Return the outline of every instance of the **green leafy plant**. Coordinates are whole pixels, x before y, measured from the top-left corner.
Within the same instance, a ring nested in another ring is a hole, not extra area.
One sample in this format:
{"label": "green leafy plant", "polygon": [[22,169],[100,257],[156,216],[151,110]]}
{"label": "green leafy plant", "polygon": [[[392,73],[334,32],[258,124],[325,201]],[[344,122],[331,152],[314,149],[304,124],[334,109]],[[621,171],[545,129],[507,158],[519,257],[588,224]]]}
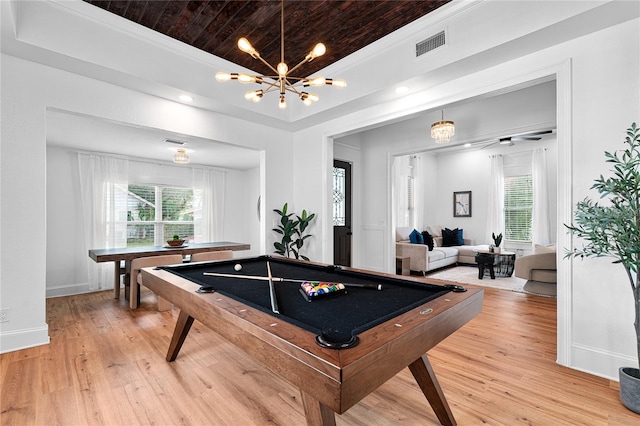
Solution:
{"label": "green leafy plant", "polygon": [[172,239],[175,240],[180,240],[180,236],[176,234],[174,235],[173,235]]}
{"label": "green leafy plant", "polygon": [[288,205],[286,202],[281,210],[277,209],[272,210],[280,216],[280,224],[272,230],[281,235],[281,242],[274,242],[275,253],[288,257],[294,257],[297,259],[309,260],[309,258],[300,253],[305,241],[313,235],[305,233],[311,222],[315,218],[315,214],[308,213],[305,209],[300,216],[293,213],[288,213]]}
{"label": "green leafy plant", "polygon": [[612,153],[605,151],[606,162],[613,165],[613,176],[605,179],[601,174],[591,188],[596,190],[602,199],[608,199],[607,205],[601,205],[587,198],[577,203],[573,224],[565,225],[572,234],[587,241],[587,244],[567,252],[565,257],[598,257],[607,256],[615,258],[613,262],[623,266],[627,274],[634,299],[636,340],[638,355],[638,363],[640,367],[640,292],[639,288],[640,268],[640,133],[635,122],[627,130],[627,135],[625,139],[626,149]]}
{"label": "green leafy plant", "polygon": [[492,233],[492,238],[494,242],[495,247],[499,247],[502,241],[503,237],[502,233],[501,233],[496,236],[495,233]]}

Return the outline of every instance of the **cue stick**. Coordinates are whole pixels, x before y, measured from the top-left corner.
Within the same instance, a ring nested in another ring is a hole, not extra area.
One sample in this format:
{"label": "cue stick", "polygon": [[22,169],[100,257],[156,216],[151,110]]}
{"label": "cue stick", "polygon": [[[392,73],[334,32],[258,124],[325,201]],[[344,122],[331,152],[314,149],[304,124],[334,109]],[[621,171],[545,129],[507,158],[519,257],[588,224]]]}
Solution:
{"label": "cue stick", "polygon": [[[270,277],[254,276],[248,275],[230,274],[222,273],[204,272],[203,275],[207,276],[250,279],[257,280],[268,281]],[[349,283],[340,283],[347,287],[358,287],[378,290],[382,290],[382,284],[371,284]],[[275,277],[271,277],[271,281],[282,282],[294,282],[298,283],[311,282],[321,282],[316,280],[308,280],[292,279]]]}
{"label": "cue stick", "polygon": [[266,264],[268,273],[269,289],[271,302],[271,306],[273,313],[279,314],[274,284],[269,261],[267,261]]}

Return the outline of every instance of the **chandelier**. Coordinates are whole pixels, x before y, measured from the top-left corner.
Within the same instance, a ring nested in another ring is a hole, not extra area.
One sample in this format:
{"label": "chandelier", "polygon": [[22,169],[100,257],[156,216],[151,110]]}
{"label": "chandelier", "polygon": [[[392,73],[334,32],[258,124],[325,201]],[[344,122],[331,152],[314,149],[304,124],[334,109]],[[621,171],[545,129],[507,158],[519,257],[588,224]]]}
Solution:
{"label": "chandelier", "polygon": [[258,103],[266,93],[273,91],[279,91],[279,109],[286,109],[286,92],[291,92],[298,96],[303,103],[308,106],[319,100],[319,95],[301,90],[300,85],[304,88],[328,85],[343,88],[347,83],[343,80],[335,80],[321,76],[310,78],[296,77],[291,74],[302,65],[326,53],[326,46],[322,43],[317,43],[301,62],[290,69],[284,61],[284,0],[281,0],[281,61],[275,68],[263,59],[246,38],[239,38],[238,43],[238,48],[252,57],[259,60],[275,73],[275,75],[253,75],[245,73],[238,73],[216,72],[216,81],[223,82],[235,79],[241,83],[251,83],[264,84],[268,87],[264,89],[249,91],[245,92],[245,99]]}
{"label": "chandelier", "polygon": [[450,121],[445,121],[443,115],[443,110],[441,120],[441,121],[431,124],[431,138],[435,139],[436,143],[441,144],[448,143],[453,135],[455,134],[455,127],[454,122]]}
{"label": "chandelier", "polygon": [[174,155],[173,162],[179,164],[188,164],[189,162],[189,155],[187,154],[185,149],[179,148]]}

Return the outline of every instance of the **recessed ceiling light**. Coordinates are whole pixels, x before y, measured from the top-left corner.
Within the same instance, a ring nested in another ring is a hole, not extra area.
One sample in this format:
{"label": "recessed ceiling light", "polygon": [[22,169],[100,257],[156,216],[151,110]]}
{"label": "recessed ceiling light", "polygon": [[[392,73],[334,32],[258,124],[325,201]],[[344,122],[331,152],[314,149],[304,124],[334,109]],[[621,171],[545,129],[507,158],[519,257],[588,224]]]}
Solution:
{"label": "recessed ceiling light", "polygon": [[464,146],[465,147],[467,148],[472,146],[471,143],[465,143]]}
{"label": "recessed ceiling light", "polygon": [[405,86],[400,86],[395,89],[395,93],[398,94],[403,94],[408,92],[409,91],[409,87]]}
{"label": "recessed ceiling light", "polygon": [[185,94],[183,94],[179,96],[179,98],[180,100],[186,102],[192,102],[193,100],[194,99],[190,96]]}

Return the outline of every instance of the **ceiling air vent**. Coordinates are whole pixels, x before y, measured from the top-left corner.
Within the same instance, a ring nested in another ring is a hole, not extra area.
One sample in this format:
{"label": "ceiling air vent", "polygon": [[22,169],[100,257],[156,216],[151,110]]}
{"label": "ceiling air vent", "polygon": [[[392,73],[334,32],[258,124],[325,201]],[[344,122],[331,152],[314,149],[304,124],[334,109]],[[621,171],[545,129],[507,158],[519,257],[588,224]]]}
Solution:
{"label": "ceiling air vent", "polygon": [[445,34],[444,30],[416,44],[416,58],[435,49],[441,46],[445,45],[446,41]]}
{"label": "ceiling air vent", "polygon": [[165,138],[164,141],[166,143],[177,145],[181,146],[186,144],[186,142],[182,141],[175,140],[167,138]]}

